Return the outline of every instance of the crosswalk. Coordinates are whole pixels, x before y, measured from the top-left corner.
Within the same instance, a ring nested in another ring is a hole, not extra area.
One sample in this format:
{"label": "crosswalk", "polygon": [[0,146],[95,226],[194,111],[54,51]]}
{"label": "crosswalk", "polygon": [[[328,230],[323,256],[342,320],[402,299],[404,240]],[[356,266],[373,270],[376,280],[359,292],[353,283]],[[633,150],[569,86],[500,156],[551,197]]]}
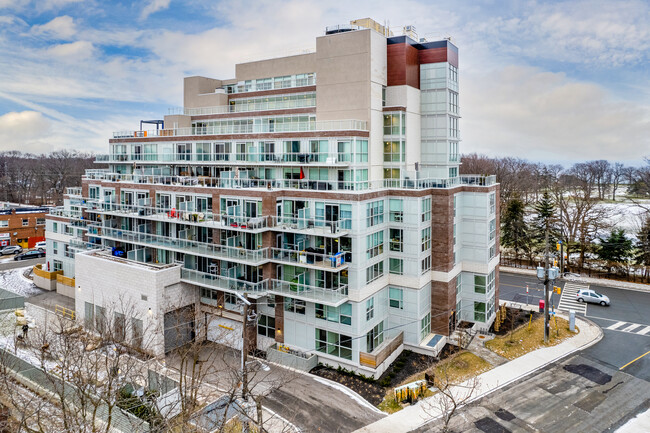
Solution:
{"label": "crosswalk", "polygon": [[636,334],[641,335],[650,335],[650,326],[622,321],[619,321],[605,328],[605,329]]}
{"label": "crosswalk", "polygon": [[574,283],[570,282],[566,282],[562,291],[560,301],[558,305],[558,309],[566,311],[573,310],[577,313],[581,313],[586,315],[587,311],[587,307],[586,303],[581,303],[577,301],[577,292],[580,290],[585,290],[589,288],[589,285]]}

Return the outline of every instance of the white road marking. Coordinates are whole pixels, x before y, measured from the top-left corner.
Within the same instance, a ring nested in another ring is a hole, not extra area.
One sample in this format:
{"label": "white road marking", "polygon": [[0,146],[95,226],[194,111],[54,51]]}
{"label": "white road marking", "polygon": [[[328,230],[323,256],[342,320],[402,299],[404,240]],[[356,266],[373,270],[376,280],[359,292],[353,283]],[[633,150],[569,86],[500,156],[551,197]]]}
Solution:
{"label": "white road marking", "polygon": [[635,334],[644,335],[650,332],[650,326],[646,326],[645,328],[637,332]]}
{"label": "white road marking", "polygon": [[628,323],[626,322],[620,321],[606,328],[607,329],[611,330],[615,330],[620,327]]}
{"label": "white road marking", "polygon": [[587,314],[587,307],[585,303],[578,302],[576,296],[579,290],[585,290],[589,288],[589,286],[580,284],[571,283],[567,282],[564,286],[559,303],[557,308],[565,311],[574,310],[578,313]]}
{"label": "white road marking", "polygon": [[643,325],[635,324],[631,324],[631,325],[623,329],[620,330],[623,332],[632,332],[632,330]]}

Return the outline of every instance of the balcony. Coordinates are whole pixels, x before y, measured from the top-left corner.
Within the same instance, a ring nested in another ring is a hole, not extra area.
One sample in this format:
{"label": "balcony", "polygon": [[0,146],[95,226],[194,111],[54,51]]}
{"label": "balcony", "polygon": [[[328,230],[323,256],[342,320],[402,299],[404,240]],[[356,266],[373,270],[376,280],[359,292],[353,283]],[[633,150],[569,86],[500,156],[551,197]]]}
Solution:
{"label": "balcony", "polygon": [[101,231],[97,236],[103,238],[130,243],[143,246],[193,254],[198,256],[211,257],[237,263],[247,264],[253,266],[258,266],[268,262],[268,248],[253,250],[182,239],[145,233],[136,232],[105,227],[100,227]]}
{"label": "balcony", "polygon": [[181,271],[181,280],[185,282],[213,289],[223,290],[227,292],[244,294],[253,292],[262,294],[267,292],[268,288],[268,280],[264,280],[258,283],[254,283],[239,279],[230,278],[218,275],[183,268]]}
{"label": "balcony", "polygon": [[268,292],[272,294],[303,300],[307,302],[314,302],[336,307],[341,305],[348,300],[348,286],[346,285],[331,289],[322,288],[298,283],[272,279]]}
{"label": "balcony", "polygon": [[119,204],[88,199],[88,210],[91,212],[156,221],[172,222],[176,222],[184,224],[213,228],[256,233],[262,232],[268,230],[268,217],[258,217],[232,216],[213,213],[209,211],[199,211],[168,209],[157,207],[134,205]]}
{"label": "balcony", "polygon": [[218,126],[192,127],[139,131],[118,131],[113,133],[113,138],[143,138],[183,136],[220,135],[245,134],[276,133],[305,132],[310,131],[368,131],[366,121],[350,119],[348,120],[314,121],[304,122],[289,122],[277,125],[269,124],[257,124],[251,123],[242,125],[226,124]]}
{"label": "balcony", "polygon": [[272,165],[299,166],[303,165],[329,167],[329,166],[346,167],[351,164],[346,155],[340,155],[336,153],[278,153],[250,152],[248,153],[143,153],[97,155],[94,163],[113,163],[136,162],[141,164],[184,163],[195,163],[215,165],[234,165],[261,166]]}
{"label": "balcony", "polygon": [[277,248],[271,248],[271,261],[281,263],[295,264],[301,267],[327,271],[339,271],[347,268],[348,266],[344,261],[345,253],[341,252],[334,255],[328,255],[310,251],[301,251]]}
{"label": "balcony", "polygon": [[[264,179],[242,178],[218,178],[203,176],[185,176],[113,173],[103,170],[87,170],[83,178],[87,180],[103,180],[115,182],[185,186],[198,186],[231,189],[253,188],[264,189],[292,189],[342,191],[358,191],[388,189],[397,189],[416,190],[425,189],[452,188],[465,185],[472,186],[488,186],[496,184],[496,176],[465,175],[461,177],[449,178],[431,178],[415,180],[405,179],[383,179],[371,181],[348,181],[293,179]],[[240,166],[249,164],[240,162]]]}
{"label": "balcony", "polygon": [[349,232],[351,225],[351,219],[343,219],[336,221],[327,221],[323,219],[303,218],[297,218],[285,216],[281,217],[273,216],[271,218],[274,228],[279,231],[289,231],[303,234],[330,237],[335,237],[346,236]]}
{"label": "balcony", "polygon": [[[288,96],[284,95],[279,97],[268,96],[264,98],[242,99],[234,99],[234,104],[208,107],[170,109],[168,114],[177,115],[195,116],[208,115],[215,115],[233,113],[256,112],[261,111],[310,108],[316,106],[316,99],[314,91],[306,93],[295,93]],[[315,80],[311,79],[300,83],[300,86],[306,86],[315,84]]]}

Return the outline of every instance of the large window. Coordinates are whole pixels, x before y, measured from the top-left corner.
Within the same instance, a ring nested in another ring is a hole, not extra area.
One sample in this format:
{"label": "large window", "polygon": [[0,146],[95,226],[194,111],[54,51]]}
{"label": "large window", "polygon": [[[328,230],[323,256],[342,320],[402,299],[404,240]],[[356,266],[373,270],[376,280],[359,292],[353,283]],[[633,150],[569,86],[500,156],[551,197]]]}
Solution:
{"label": "large window", "polygon": [[369,283],[383,276],[383,261],[381,261],[377,263],[366,268],[366,282]]}
{"label": "large window", "polygon": [[351,337],[336,333],[316,328],[315,331],[315,342],[316,350],[338,357],[350,360],[352,359],[352,342]]}
{"label": "large window", "polygon": [[489,293],[494,289],[495,285],[495,272],[494,270],[488,274],[487,278],[487,282],[486,289],[487,293]]}
{"label": "large window", "polygon": [[474,275],[474,292],[477,293],[482,294],[486,293],[486,276],[484,275]]}
{"label": "large window", "polygon": [[285,302],[284,307],[285,311],[305,315],[305,301],[291,298],[285,297]]}
{"label": "large window", "polygon": [[389,229],[390,247],[390,251],[399,252],[403,251],[403,229],[393,229]]}
{"label": "large window", "polygon": [[384,162],[405,162],[405,144],[403,140],[397,141],[384,141]]}
{"label": "large window", "polygon": [[5,228],[9,226],[9,221],[7,220],[2,220],[4,221],[0,221],[0,228]]}
{"label": "large window", "polygon": [[351,321],[352,309],[351,304],[347,303],[337,307],[329,306],[321,304],[315,304],[315,318],[348,325],[351,325]]}
{"label": "large window", "polygon": [[368,162],[368,142],[367,140],[363,140],[357,139],[356,141],[355,156],[355,162]]}
{"label": "large window", "polygon": [[402,275],[403,273],[403,259],[394,258],[390,258],[389,261],[389,273],[391,274]]}
{"label": "large window", "polygon": [[275,318],[265,315],[259,315],[258,325],[257,330],[258,328],[258,334],[271,338],[275,338]]}
{"label": "large window", "polygon": [[450,90],[449,93],[449,110],[451,113],[458,114],[459,109],[458,111],[459,106],[458,101],[458,93]]}
{"label": "large window", "polygon": [[379,231],[366,236],[367,250],[366,249],[367,255],[367,259],[373,258],[383,253],[383,244],[384,240],[383,237],[384,231]]}
{"label": "large window", "polygon": [[389,287],[389,306],[392,308],[403,309],[404,305],[403,296],[403,289],[399,288]]}
{"label": "large window", "polygon": [[431,256],[428,256],[421,260],[421,273],[424,273],[430,270],[431,268]]}
{"label": "large window", "polygon": [[371,331],[366,334],[367,352],[370,353],[383,342],[383,321],[374,327]]}
{"label": "large window", "polygon": [[398,112],[400,113],[388,114],[384,114],[384,135],[405,135],[405,112]]}
{"label": "large window", "polygon": [[496,195],[495,193],[491,193],[490,195],[489,193],[489,212],[490,214],[494,214],[495,213],[496,199]]}
{"label": "large window", "polygon": [[366,203],[367,225],[369,227],[383,223],[384,211],[384,200],[379,200],[371,203]]}
{"label": "large window", "polygon": [[403,199],[389,199],[389,208],[390,216],[389,218],[391,222],[403,222]]}
{"label": "large window", "polygon": [[431,333],[431,313],[429,312],[421,319],[420,324],[420,340],[424,339],[427,335]]}
{"label": "large window", "polygon": [[492,219],[489,223],[489,241],[491,241],[495,239],[496,229],[496,219]]}
{"label": "large window", "polygon": [[481,322],[485,322],[486,317],[485,312],[486,314],[486,304],[483,302],[476,302],[475,300],[474,305],[474,320],[477,321]]}
{"label": "large window", "polygon": [[426,198],[421,201],[421,221],[423,222],[430,221],[431,219],[431,198]]}
{"label": "large window", "polygon": [[368,321],[374,318],[374,298],[372,297],[366,301],[366,320]]}
{"label": "large window", "polygon": [[426,252],[430,250],[431,250],[431,227],[427,227],[421,231],[421,252]]}

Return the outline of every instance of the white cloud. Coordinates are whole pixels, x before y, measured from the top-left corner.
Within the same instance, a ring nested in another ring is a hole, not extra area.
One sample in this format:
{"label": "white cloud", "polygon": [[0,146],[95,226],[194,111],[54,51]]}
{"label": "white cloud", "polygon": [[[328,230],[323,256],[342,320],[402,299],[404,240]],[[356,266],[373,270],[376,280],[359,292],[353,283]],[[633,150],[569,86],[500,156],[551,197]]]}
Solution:
{"label": "white cloud", "polygon": [[569,80],[564,74],[547,72],[531,67],[510,66],[485,74],[464,76],[462,92],[462,122],[463,152],[474,152],[504,156],[517,156],[534,160],[558,160],[564,158],[571,160],[598,159],[621,160],[640,160],[650,147],[650,107],[634,103],[615,100],[604,88],[595,84]]}
{"label": "white cloud", "polygon": [[31,30],[34,35],[41,35],[61,39],[71,39],[77,32],[76,25],[73,18],[67,15],[63,15],[55,18],[47,23],[42,25],[34,25]]}
{"label": "white cloud", "polygon": [[88,60],[92,56],[95,50],[93,44],[87,41],[77,41],[75,42],[55,45],[48,48],[47,52],[53,56],[59,58],[68,59],[74,61]]}
{"label": "white cloud", "polygon": [[23,111],[21,112],[10,112],[0,116],[0,143],[2,143],[2,150],[19,150],[23,152],[40,153],[49,151],[47,142],[42,138],[46,138],[51,130],[51,122],[42,113],[35,111]]}
{"label": "white cloud", "polygon": [[150,0],[149,2],[143,9],[140,16],[141,20],[145,20],[148,16],[154,13],[168,8],[171,0]]}

